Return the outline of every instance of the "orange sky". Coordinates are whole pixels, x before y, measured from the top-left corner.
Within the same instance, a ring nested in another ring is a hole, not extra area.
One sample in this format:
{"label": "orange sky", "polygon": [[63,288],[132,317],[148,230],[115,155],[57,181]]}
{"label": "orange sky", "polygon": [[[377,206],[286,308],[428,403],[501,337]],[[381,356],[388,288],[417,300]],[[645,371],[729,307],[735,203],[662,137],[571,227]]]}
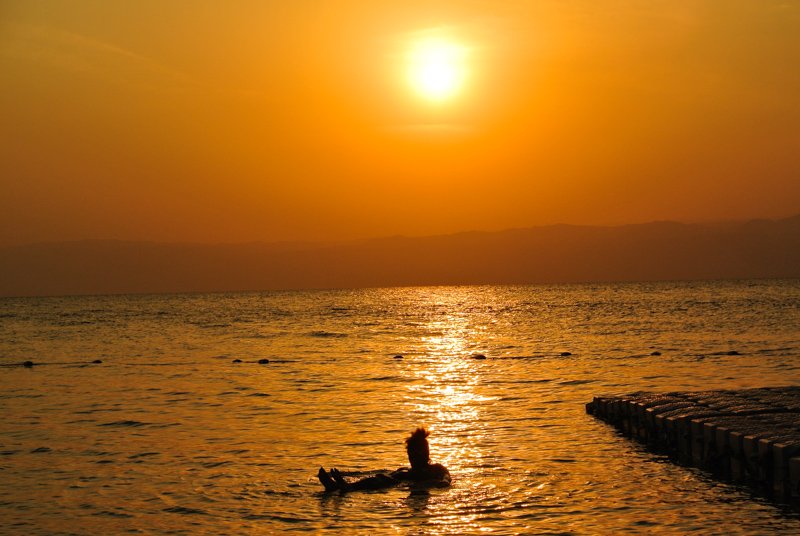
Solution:
{"label": "orange sky", "polygon": [[[767,0],[603,2],[585,0],[376,2],[356,0],[249,1],[159,0],[3,0],[0,15],[0,245],[91,238],[207,242],[343,239],[399,234],[423,235],[551,224],[617,224],[667,219],[686,221],[783,217],[800,213],[800,4]],[[408,80],[409,53],[417,42],[432,38],[458,44],[464,53],[461,89],[451,97],[434,102],[415,92]]]}

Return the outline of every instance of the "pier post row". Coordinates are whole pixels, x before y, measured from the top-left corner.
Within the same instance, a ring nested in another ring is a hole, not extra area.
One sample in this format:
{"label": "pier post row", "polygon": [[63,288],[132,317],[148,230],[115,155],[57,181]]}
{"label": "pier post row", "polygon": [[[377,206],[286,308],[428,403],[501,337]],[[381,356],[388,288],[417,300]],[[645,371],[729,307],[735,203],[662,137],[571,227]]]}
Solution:
{"label": "pier post row", "polygon": [[627,436],[638,441],[654,451],[669,455],[674,461],[705,469],[720,479],[753,486],[765,492],[776,501],[800,505],[800,386],[788,387],[660,393],[640,392],[625,396],[599,396],[585,406],[588,413],[614,426]]}

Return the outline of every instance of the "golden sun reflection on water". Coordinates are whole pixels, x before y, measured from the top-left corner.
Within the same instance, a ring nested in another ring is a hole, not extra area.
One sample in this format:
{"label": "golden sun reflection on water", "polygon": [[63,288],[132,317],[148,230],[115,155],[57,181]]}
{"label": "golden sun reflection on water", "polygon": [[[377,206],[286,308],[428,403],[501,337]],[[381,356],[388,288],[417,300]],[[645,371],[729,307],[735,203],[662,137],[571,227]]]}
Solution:
{"label": "golden sun reflection on water", "polygon": [[430,516],[425,532],[430,535],[480,532],[484,529],[479,522],[485,516],[478,504],[500,492],[487,485],[483,476],[493,468],[492,453],[487,448],[491,434],[484,413],[488,407],[497,402],[500,397],[484,393],[486,385],[480,372],[486,362],[471,358],[470,328],[464,318],[447,316],[430,323],[431,335],[420,340],[421,353],[427,357],[411,362],[412,366],[402,372],[413,381],[408,382],[404,403],[420,425],[426,425],[432,433],[430,439],[432,461],[444,464],[453,474],[453,484],[446,494],[412,493],[408,500],[414,499],[415,506],[424,509]]}

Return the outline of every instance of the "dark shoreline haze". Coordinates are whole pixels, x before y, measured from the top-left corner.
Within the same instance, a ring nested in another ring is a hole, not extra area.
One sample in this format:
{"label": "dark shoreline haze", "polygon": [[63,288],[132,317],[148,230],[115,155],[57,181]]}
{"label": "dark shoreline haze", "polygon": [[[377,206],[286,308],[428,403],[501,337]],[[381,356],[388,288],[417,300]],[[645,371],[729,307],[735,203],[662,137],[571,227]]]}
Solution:
{"label": "dark shoreline haze", "polygon": [[471,232],[429,237],[393,237],[334,244],[295,243],[183,244],[106,240],[47,243],[0,248],[0,297],[25,296],[306,289],[446,285],[517,284],[722,279],[800,278],[800,215],[775,221],[759,220],[727,225],[660,222],[612,227],[559,225],[492,232]]}

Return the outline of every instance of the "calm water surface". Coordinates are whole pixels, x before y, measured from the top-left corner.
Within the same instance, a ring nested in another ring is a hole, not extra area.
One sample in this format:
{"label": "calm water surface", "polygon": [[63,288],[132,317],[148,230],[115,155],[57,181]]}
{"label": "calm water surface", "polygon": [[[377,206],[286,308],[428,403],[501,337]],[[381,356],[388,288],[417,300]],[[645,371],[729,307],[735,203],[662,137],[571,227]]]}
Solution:
{"label": "calm water surface", "polygon": [[[265,534],[303,532],[355,534],[800,534],[798,511],[776,506],[738,487],[712,481],[699,471],[675,466],[647,452],[585,414],[584,404],[599,394],[800,384],[800,280],[509,287],[448,287],[329,291],[0,299],[0,490],[0,531],[4,534]],[[318,467],[337,466],[354,477],[407,464],[401,440],[416,424],[430,427],[432,458],[448,466],[455,480],[449,489],[323,494],[315,476]],[[11,365],[28,360],[38,364],[31,369]]]}

